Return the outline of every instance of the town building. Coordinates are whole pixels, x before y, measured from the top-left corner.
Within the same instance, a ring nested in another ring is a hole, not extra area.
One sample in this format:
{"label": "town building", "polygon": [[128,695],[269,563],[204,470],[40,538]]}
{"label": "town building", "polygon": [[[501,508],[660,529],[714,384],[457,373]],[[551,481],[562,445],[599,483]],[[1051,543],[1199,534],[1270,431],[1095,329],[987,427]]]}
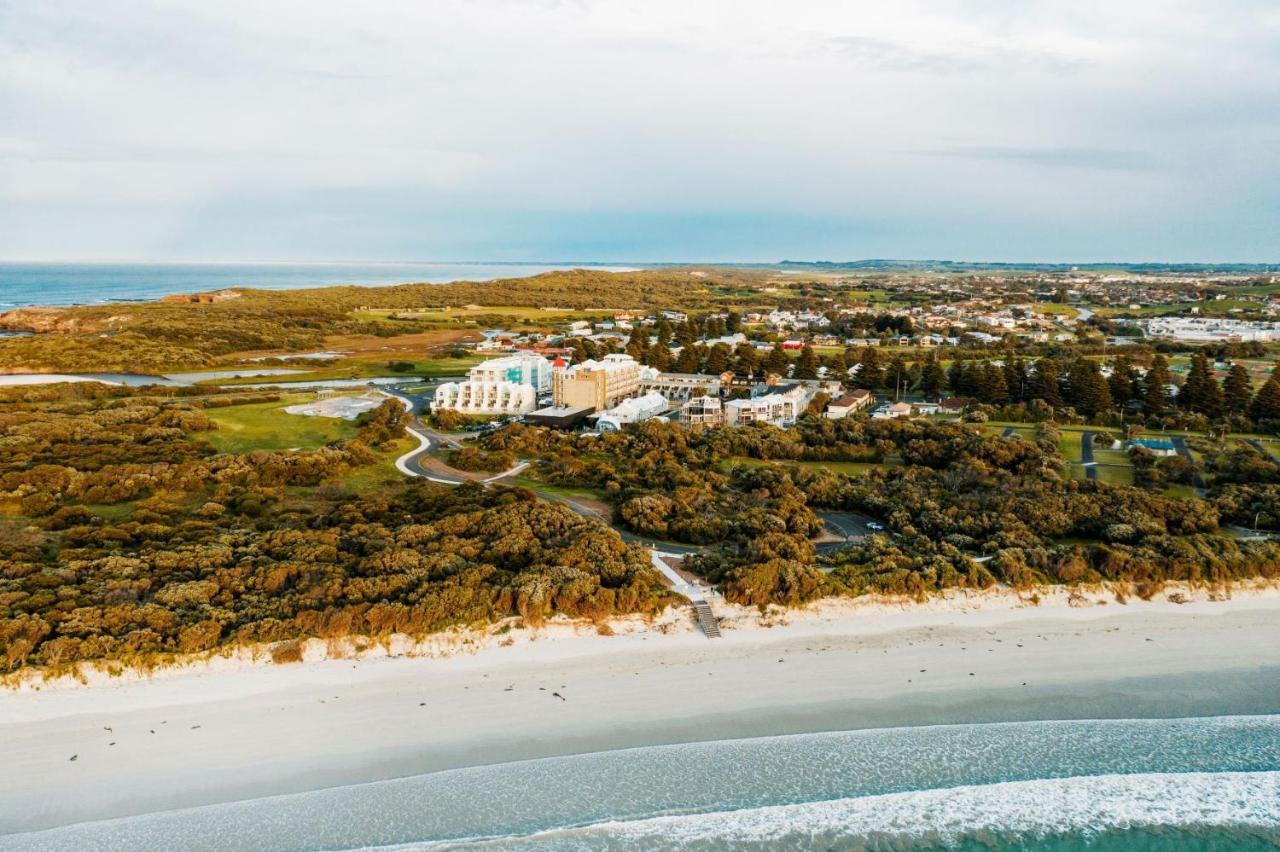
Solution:
{"label": "town building", "polygon": [[688,400],[681,408],[678,416],[681,423],[688,426],[715,426],[722,425],[724,421],[724,407],[720,398],[713,396],[699,396]]}
{"label": "town building", "polygon": [[623,426],[638,423],[659,416],[668,410],[670,404],[667,398],[658,393],[648,393],[641,396],[625,399],[613,408],[600,414],[596,419],[596,428],[601,432],[620,431]]}
{"label": "town building", "polygon": [[867,389],[857,389],[828,404],[826,415],[827,419],[842,419],[853,413],[863,410],[873,404],[875,396]]}
{"label": "town building", "polygon": [[640,385],[640,393],[659,393],[671,400],[686,401],[700,395],[719,395],[723,389],[733,383],[735,377],[730,371],[719,375],[684,373],[659,373],[643,376]]}
{"label": "town building", "polygon": [[724,421],[726,425],[735,426],[758,422],[763,422],[782,427],[793,425],[800,417],[812,396],[808,388],[802,385],[794,385],[787,388],[778,388],[769,393],[751,398],[730,400],[724,404]]}
{"label": "town building", "polygon": [[655,374],[651,369],[644,367],[628,354],[615,353],[606,355],[602,360],[587,360],[575,365],[554,370],[552,374],[552,390],[556,407],[591,408],[598,411],[611,408],[623,399],[639,394],[642,380]]}
{"label": "town building", "polygon": [[536,408],[538,392],[547,390],[552,372],[550,363],[543,357],[527,353],[488,360],[471,368],[465,381],[444,383],[435,390],[432,408],[476,415],[508,415],[528,413]]}
{"label": "town building", "polygon": [[871,414],[872,419],[888,419],[907,418],[911,417],[913,413],[913,409],[911,403],[901,402],[883,405],[876,409]]}

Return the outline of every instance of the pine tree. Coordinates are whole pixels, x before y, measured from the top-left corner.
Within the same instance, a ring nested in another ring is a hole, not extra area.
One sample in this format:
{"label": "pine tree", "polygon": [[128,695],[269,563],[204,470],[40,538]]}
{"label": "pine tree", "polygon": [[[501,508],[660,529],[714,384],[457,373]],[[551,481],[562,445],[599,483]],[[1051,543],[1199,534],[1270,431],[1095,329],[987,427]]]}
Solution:
{"label": "pine tree", "polygon": [[1277,372],[1273,372],[1272,376],[1263,385],[1254,397],[1250,407],[1250,416],[1255,422],[1280,421],[1280,379]]}
{"label": "pine tree", "polygon": [[736,374],[748,378],[754,376],[759,366],[758,354],[754,346],[745,342],[737,345],[735,352],[734,370]]}
{"label": "pine tree", "polygon": [[673,338],[673,333],[671,323],[663,316],[657,323],[655,330],[657,342],[664,344],[668,344]]}
{"label": "pine tree", "polygon": [[692,345],[686,345],[681,350],[675,365],[676,372],[683,373],[697,373],[700,371],[701,361],[700,355],[696,347]]}
{"label": "pine tree", "polygon": [[728,370],[730,363],[729,357],[730,353],[729,347],[723,343],[718,343],[710,349],[704,368],[705,372],[711,375],[719,375]]}
{"label": "pine tree", "polygon": [[698,331],[691,317],[689,321],[679,324],[675,330],[675,336],[682,346],[687,347],[698,341]]}
{"label": "pine tree", "polygon": [[1014,359],[1006,358],[1004,363],[1003,372],[1007,398],[1015,402],[1023,402],[1023,392],[1026,386],[1027,375],[1025,363],[1021,358]]}
{"label": "pine tree", "polygon": [[1251,383],[1247,370],[1243,365],[1237,363],[1232,365],[1224,384],[1224,409],[1228,415],[1247,415],[1252,399]]}
{"label": "pine tree", "polygon": [[880,365],[877,350],[868,346],[863,352],[860,360],[861,368],[857,373],[856,380],[859,387],[874,391],[880,388],[884,382],[883,370]]}
{"label": "pine tree", "polygon": [[1063,404],[1056,367],[1050,360],[1042,358],[1035,363],[1035,371],[1029,379],[1027,395],[1028,399],[1040,399],[1053,408],[1060,408]]}
{"label": "pine tree", "polygon": [[1091,418],[1112,408],[1109,386],[1102,377],[1096,362],[1082,357],[1075,362],[1068,375],[1068,385],[1072,405],[1081,413]]}
{"label": "pine tree", "polygon": [[728,334],[733,334],[738,333],[741,329],[741,316],[738,312],[728,311],[725,323],[725,329]]}
{"label": "pine tree", "polygon": [[952,395],[957,397],[966,395],[971,383],[966,361],[957,358],[950,366],[947,371],[947,385]]}
{"label": "pine tree", "polygon": [[935,354],[930,352],[923,369],[921,377],[921,389],[926,399],[935,399],[940,396],[945,382],[945,376]]}
{"label": "pine tree", "polygon": [[884,384],[886,388],[892,387],[894,393],[895,399],[898,398],[900,391],[904,390],[903,383],[906,378],[906,366],[900,354],[895,353],[891,358],[890,362],[885,374]]}
{"label": "pine tree", "polygon": [[985,403],[992,404],[1002,404],[1007,400],[1008,390],[1003,369],[988,362],[981,370],[981,376],[976,389],[980,400]]}
{"label": "pine tree", "polygon": [[1108,379],[1108,383],[1113,401],[1117,406],[1122,407],[1132,399],[1134,372],[1128,355],[1122,354],[1113,359],[1112,372]]}
{"label": "pine tree", "polygon": [[790,360],[780,345],[775,345],[767,357],[765,363],[766,372],[784,377],[787,375]]}
{"label": "pine tree", "polygon": [[794,373],[794,377],[798,379],[816,379],[818,363],[815,353],[811,346],[805,345],[801,351],[796,363]]}
{"label": "pine tree", "polygon": [[670,370],[673,360],[670,348],[662,344],[655,344],[648,349],[646,353],[645,363],[661,372],[665,372]]}
{"label": "pine tree", "polygon": [[1158,417],[1166,412],[1168,405],[1168,386],[1170,382],[1170,377],[1167,360],[1162,355],[1156,354],[1144,380],[1143,405],[1143,412],[1148,416]]}
{"label": "pine tree", "polygon": [[1222,391],[1216,379],[1213,375],[1207,357],[1202,353],[1198,352],[1192,356],[1189,372],[1178,398],[1180,408],[1202,414],[1211,419],[1220,416],[1222,409]]}

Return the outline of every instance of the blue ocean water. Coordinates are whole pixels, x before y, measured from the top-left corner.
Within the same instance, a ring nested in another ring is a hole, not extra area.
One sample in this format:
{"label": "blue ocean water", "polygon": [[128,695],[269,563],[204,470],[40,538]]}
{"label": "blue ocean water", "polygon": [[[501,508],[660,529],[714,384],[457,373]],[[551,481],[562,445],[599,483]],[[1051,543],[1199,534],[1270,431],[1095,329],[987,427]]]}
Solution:
{"label": "blue ocean water", "polygon": [[731,740],[631,749],[448,771],[394,780],[79,825],[0,838],[0,849],[464,849],[954,849],[971,850],[1268,849],[1280,844],[1280,715],[1173,719],[1028,722],[882,729]]}
{"label": "blue ocean water", "polygon": [[459,280],[481,280],[530,276],[553,270],[583,267],[606,269],[630,268],[595,264],[468,263],[132,263],[117,262],[47,263],[0,262],[0,312],[19,306],[93,304],[124,300],[152,300],[168,294],[202,292],[232,287],[248,287],[264,289],[292,289],[339,284],[384,285],[411,282],[441,283]]}

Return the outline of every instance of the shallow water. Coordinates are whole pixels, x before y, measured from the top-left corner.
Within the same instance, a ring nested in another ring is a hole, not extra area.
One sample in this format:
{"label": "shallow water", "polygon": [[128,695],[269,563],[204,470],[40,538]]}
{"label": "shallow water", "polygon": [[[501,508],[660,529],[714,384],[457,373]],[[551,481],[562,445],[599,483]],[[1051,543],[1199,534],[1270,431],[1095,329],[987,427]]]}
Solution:
{"label": "shallow water", "polygon": [[1170,841],[1200,848],[1265,848],[1280,840],[1280,715],[1176,719],[997,723],[821,733],[640,748],[456,770],[326,790],[113,820],[0,839],[3,849],[254,849],[443,848],[658,849],[824,848],[1113,849],[1167,848]]}

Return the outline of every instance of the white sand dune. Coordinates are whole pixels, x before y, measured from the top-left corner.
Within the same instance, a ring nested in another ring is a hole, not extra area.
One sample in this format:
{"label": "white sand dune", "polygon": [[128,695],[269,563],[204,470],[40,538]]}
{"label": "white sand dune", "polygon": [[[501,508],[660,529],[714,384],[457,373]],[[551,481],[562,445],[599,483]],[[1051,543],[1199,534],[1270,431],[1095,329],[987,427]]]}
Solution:
{"label": "white sand dune", "polygon": [[1268,590],[1217,601],[1117,603],[1105,594],[1071,600],[1058,592],[1031,606],[1011,594],[964,596],[918,605],[830,602],[806,611],[762,616],[746,610],[730,611],[724,639],[710,641],[692,630],[681,612],[647,630],[625,621],[611,637],[566,625],[484,639],[441,639],[413,650],[430,656],[388,656],[384,648],[358,659],[323,659],[285,666],[224,659],[144,679],[94,677],[91,685],[48,684],[0,693],[0,833],[415,774],[445,768],[649,744],[861,727],[1044,718],[1206,715],[1279,710],[1280,596]]}

